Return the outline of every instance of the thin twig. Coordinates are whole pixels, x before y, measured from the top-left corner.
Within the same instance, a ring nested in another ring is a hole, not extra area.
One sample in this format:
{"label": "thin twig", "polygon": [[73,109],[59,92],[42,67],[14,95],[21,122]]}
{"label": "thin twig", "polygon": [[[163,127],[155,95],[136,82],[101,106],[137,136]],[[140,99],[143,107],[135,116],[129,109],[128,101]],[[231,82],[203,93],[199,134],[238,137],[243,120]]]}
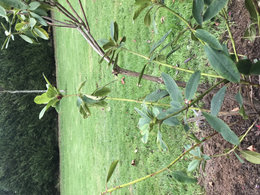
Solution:
{"label": "thin twig", "polygon": [[90,32],[90,29],[86,15],[86,14],[82,5],[82,4],[81,0],[78,0],[81,10],[85,20],[85,24],[88,32]]}
{"label": "thin twig", "polygon": [[75,9],[74,9],[72,5],[69,1],[70,0],[66,0],[67,3],[73,12],[79,20],[82,25],[85,25],[82,19],[78,14]]}

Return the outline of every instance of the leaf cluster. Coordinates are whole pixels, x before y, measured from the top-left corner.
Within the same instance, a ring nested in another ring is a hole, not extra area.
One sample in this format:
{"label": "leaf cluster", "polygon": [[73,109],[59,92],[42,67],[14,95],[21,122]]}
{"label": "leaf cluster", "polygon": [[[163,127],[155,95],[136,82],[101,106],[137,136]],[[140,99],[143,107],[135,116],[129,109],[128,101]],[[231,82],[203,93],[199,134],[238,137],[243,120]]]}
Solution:
{"label": "leaf cluster", "polygon": [[6,36],[6,38],[2,46],[2,49],[7,48],[9,44],[10,40],[14,40],[14,35],[18,35],[24,40],[29,43],[33,43],[38,40],[38,38],[42,39],[47,40],[49,39],[49,35],[43,27],[48,25],[42,16],[47,16],[48,7],[47,7],[42,3],[38,1],[33,1],[28,4],[19,0],[3,0],[0,4],[0,16],[6,19],[6,24],[1,23],[3,29]]}

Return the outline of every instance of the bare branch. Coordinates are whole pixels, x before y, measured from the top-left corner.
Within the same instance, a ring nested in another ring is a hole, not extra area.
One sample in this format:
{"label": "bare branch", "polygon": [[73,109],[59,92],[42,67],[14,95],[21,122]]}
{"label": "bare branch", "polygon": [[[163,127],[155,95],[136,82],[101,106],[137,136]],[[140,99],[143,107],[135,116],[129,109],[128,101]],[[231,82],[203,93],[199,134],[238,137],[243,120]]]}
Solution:
{"label": "bare branch", "polygon": [[86,14],[82,5],[82,4],[81,0],[78,0],[79,2],[80,7],[85,20],[85,24],[87,28],[87,31],[90,32],[90,29],[86,15]]}

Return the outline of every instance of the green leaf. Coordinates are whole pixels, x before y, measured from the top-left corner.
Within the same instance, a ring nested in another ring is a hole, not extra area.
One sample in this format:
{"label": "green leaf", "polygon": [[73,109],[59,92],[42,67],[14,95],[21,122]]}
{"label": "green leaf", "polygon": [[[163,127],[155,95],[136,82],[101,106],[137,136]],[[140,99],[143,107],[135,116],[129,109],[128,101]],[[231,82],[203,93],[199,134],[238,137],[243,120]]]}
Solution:
{"label": "green leaf", "polygon": [[240,92],[238,92],[235,97],[236,101],[238,102],[240,107],[243,105],[243,98]]}
{"label": "green leaf", "polygon": [[244,160],[240,158],[240,157],[235,151],[234,153],[235,155],[239,161],[243,164],[244,162]]}
{"label": "green leaf", "polygon": [[205,12],[203,16],[203,21],[206,21],[211,19],[216,16],[219,12],[220,11],[227,5],[228,1],[229,0],[213,0],[208,7]]}
{"label": "green leaf", "polygon": [[260,61],[256,62],[258,63],[253,64],[250,70],[250,74],[259,75],[260,75]]}
{"label": "green leaf", "polygon": [[159,149],[164,152],[168,151],[168,148],[166,144],[162,139],[162,135],[160,131],[158,131],[157,138],[157,144]]}
{"label": "green leaf", "polygon": [[189,172],[191,172],[195,170],[199,165],[201,161],[199,160],[192,160],[189,164],[187,170]]}
{"label": "green leaf", "polygon": [[25,35],[19,35],[22,39],[31,44],[34,42],[33,39],[32,39],[29,37]]}
{"label": "green leaf", "polygon": [[171,76],[165,73],[162,73],[161,75],[166,86],[167,90],[170,95],[171,99],[181,104],[183,103],[182,95],[179,89],[179,88],[176,83]]}
{"label": "green leaf", "polygon": [[15,30],[17,31],[21,31],[24,26],[27,26],[23,23],[17,23],[15,26]]}
{"label": "green leaf", "polygon": [[111,90],[107,87],[102,87],[97,89],[91,94],[94,96],[103,97],[107,95],[107,94],[111,92]]}
{"label": "green leaf", "polygon": [[114,172],[116,167],[117,167],[119,160],[116,160],[112,162],[109,169],[107,176],[106,183],[110,180],[111,177]]}
{"label": "green leaf", "polygon": [[154,102],[156,102],[165,97],[169,95],[168,91],[166,90],[158,89],[156,90],[150,94],[146,96],[145,101]]}
{"label": "green leaf", "polygon": [[177,118],[175,117],[171,117],[163,121],[163,124],[170,126],[176,126],[180,124]]}
{"label": "green leaf", "polygon": [[203,114],[207,121],[213,129],[214,129],[221,134],[224,139],[232,144],[237,145],[239,145],[240,142],[238,137],[229,127],[225,122],[215,116],[212,115],[205,112],[203,112]]}
{"label": "green leaf", "polygon": [[113,47],[115,47],[115,43],[111,40],[109,42],[104,45],[103,46],[104,51],[105,50],[109,49]]}
{"label": "green leaf", "polygon": [[225,86],[221,88],[214,96],[211,102],[211,107],[210,112],[211,110],[211,115],[216,116],[217,116],[221,108],[225,95],[227,87]]}
{"label": "green leaf", "polygon": [[149,130],[145,132],[141,140],[142,140],[142,141],[145,145],[148,141],[149,135]]}
{"label": "green leaf", "polygon": [[149,11],[148,11],[145,16],[144,19],[144,24],[149,27],[151,23],[151,16]]}
{"label": "green leaf", "polygon": [[7,16],[7,14],[5,9],[1,6],[0,7],[0,16],[4,17],[5,19]]}
{"label": "green leaf", "polygon": [[43,39],[46,40],[50,39],[49,38],[49,35],[48,34],[43,28],[36,26],[34,29],[34,31],[37,35],[38,36]]}
{"label": "green leaf", "polygon": [[192,12],[193,16],[198,24],[202,26],[203,18],[204,1],[205,0],[193,0],[193,5]]}
{"label": "green leaf", "polygon": [[134,109],[137,111],[140,116],[146,119],[150,119],[150,117],[144,112],[135,107]]}
{"label": "green leaf", "polygon": [[37,22],[34,18],[31,18],[30,17],[29,22],[31,29],[33,29]]}
{"label": "green leaf", "polygon": [[41,119],[44,115],[47,110],[47,104],[41,111],[39,114],[39,119]]}
{"label": "green leaf", "polygon": [[1,0],[0,3],[0,5],[6,9],[10,10],[12,8],[23,9],[27,9],[28,7],[25,3],[20,0]]}
{"label": "green leaf", "polygon": [[38,2],[34,1],[30,3],[29,6],[29,10],[32,10],[33,11],[37,9],[41,4]]}
{"label": "green leaf", "polygon": [[91,114],[91,113],[86,103],[84,102],[83,101],[79,108],[80,113],[84,119],[88,118]]}
{"label": "green leaf", "polygon": [[205,42],[212,48],[216,49],[217,50],[223,50],[223,47],[222,46],[216,38],[211,34],[207,31],[202,29],[197,29],[195,33],[195,36]]}
{"label": "green leaf", "polygon": [[140,86],[141,81],[146,67],[148,65],[146,64],[145,64],[142,69],[139,76],[138,80],[138,84],[136,85]]}
{"label": "green leaf", "polygon": [[248,59],[242,59],[244,60],[239,60],[237,64],[238,71],[243,74],[248,75],[250,74],[250,70],[252,67],[252,62]]}
{"label": "green leaf", "polygon": [[196,179],[188,176],[187,173],[186,173],[182,171],[174,171],[172,174],[173,178],[177,181],[181,183],[196,183],[197,181]]}
{"label": "green leaf", "polygon": [[212,67],[213,67],[216,72],[226,79],[232,82],[240,82],[240,74],[235,64],[230,57],[226,55],[223,51],[219,51],[212,48],[207,45],[204,46],[205,52],[206,54]]}
{"label": "green leaf", "polygon": [[191,78],[189,80],[185,89],[185,97],[187,100],[191,100],[194,96],[196,91],[197,91],[197,88],[199,84],[200,78],[201,76],[200,71],[196,71],[196,72],[192,74]]}
{"label": "green leaf", "polygon": [[34,102],[37,104],[46,104],[52,99],[48,97],[47,94],[48,93],[44,93],[40,95],[39,95],[34,98]]}
{"label": "green leaf", "polygon": [[118,40],[118,35],[119,37],[118,28],[118,24],[115,22],[114,21],[111,25],[111,36],[114,40],[116,43]]}
{"label": "green leaf", "polygon": [[243,157],[248,161],[255,164],[260,164],[260,154],[256,152],[252,151],[247,151],[239,150],[241,154],[242,158]]}
{"label": "green leaf", "polygon": [[206,5],[210,5],[211,4],[213,0],[204,0],[204,2]]}
{"label": "green leaf", "polygon": [[241,106],[239,112],[239,114],[244,118],[242,119],[247,120],[249,118],[245,111],[244,106]]}
{"label": "green leaf", "polygon": [[152,0],[135,0],[135,5],[142,5],[148,3],[152,2],[150,1]]}
{"label": "green leaf", "polygon": [[140,14],[149,4],[150,3],[143,3],[135,12],[133,18],[133,20],[137,20],[136,19]]}
{"label": "green leaf", "polygon": [[100,46],[102,47],[110,41],[106,39],[101,39],[97,41]]}
{"label": "green leaf", "polygon": [[257,29],[255,25],[250,25],[246,30],[244,34],[244,38],[250,40],[248,41],[254,42],[256,38],[257,34]]}
{"label": "green leaf", "polygon": [[170,30],[157,42],[153,45],[150,51],[150,56],[151,54],[152,53],[166,40],[166,39],[172,31],[172,29]]}
{"label": "green leaf", "polygon": [[[99,63],[102,63],[105,58],[111,55],[112,51],[113,50],[108,50],[100,60]],[[103,46],[103,48],[104,48],[104,47]]]}
{"label": "green leaf", "polygon": [[245,5],[250,15],[252,21],[257,22],[258,14],[257,10],[253,1],[254,0],[245,0]]}
{"label": "green leaf", "polygon": [[44,19],[39,15],[33,12],[30,12],[31,16],[37,20],[40,24],[44,26],[48,26],[48,25]]}
{"label": "green leaf", "polygon": [[82,89],[85,85],[87,81],[86,79],[85,81],[84,81],[79,85],[78,92],[80,93]]}

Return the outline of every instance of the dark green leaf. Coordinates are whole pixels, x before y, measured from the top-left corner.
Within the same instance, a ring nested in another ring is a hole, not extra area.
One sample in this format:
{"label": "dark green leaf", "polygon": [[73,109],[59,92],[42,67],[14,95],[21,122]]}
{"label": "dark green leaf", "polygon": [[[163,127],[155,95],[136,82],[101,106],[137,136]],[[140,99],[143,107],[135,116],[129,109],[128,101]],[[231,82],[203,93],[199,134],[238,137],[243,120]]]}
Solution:
{"label": "dark green leaf", "polygon": [[213,67],[216,72],[226,79],[232,82],[240,82],[240,74],[235,64],[230,57],[226,55],[223,51],[219,51],[212,48],[207,45],[204,46],[205,52],[206,54],[212,67]]}
{"label": "dark green leaf", "polygon": [[248,118],[248,117],[245,111],[244,106],[241,106],[239,112],[239,114],[244,118],[242,119],[247,120]]}
{"label": "dark green leaf", "polygon": [[111,55],[112,51],[113,50],[108,50],[100,60],[99,63],[102,63],[105,58]]}
{"label": "dark green leaf", "polygon": [[213,129],[214,129],[221,134],[224,139],[232,144],[237,145],[239,145],[240,142],[238,137],[229,127],[225,122],[215,116],[209,114],[205,112],[203,112],[203,114],[207,121]]}
{"label": "dark green leaf", "polygon": [[195,36],[205,42],[212,48],[213,48],[217,50],[222,50],[223,48],[222,46],[216,38],[211,34],[207,31],[202,29],[197,29],[195,33]]}
{"label": "dark green leaf", "polygon": [[244,162],[244,160],[240,158],[240,157],[235,151],[234,153],[235,155],[239,161],[243,164]]}
{"label": "dark green leaf", "polygon": [[193,8],[192,10],[193,16],[198,24],[202,26],[203,18],[204,1],[205,0],[193,0]]}
{"label": "dark green leaf", "polygon": [[189,164],[187,170],[189,172],[191,172],[195,170],[199,165],[200,164],[200,160],[192,160]]}
{"label": "dark green leaf", "polygon": [[243,157],[248,161],[255,164],[260,164],[260,154],[256,152],[252,151],[245,151],[239,150],[241,154],[242,158]]}
{"label": "dark green leaf", "polygon": [[197,181],[196,179],[188,176],[185,172],[181,171],[174,171],[172,174],[172,175],[176,181],[180,182],[181,183],[196,183]]}
{"label": "dark green leaf", "polygon": [[250,70],[252,66],[252,62],[248,59],[242,59],[244,60],[239,60],[237,64],[238,71],[243,74],[248,75],[250,74]]}
{"label": "dark green leaf", "polygon": [[210,5],[213,0],[204,0],[204,2],[206,5]]}
{"label": "dark green leaf", "polygon": [[203,21],[206,21],[211,19],[217,15],[219,11],[220,11],[227,5],[228,1],[229,0],[213,0],[208,7],[205,12],[203,16]]}
{"label": "dark green leaf", "polygon": [[150,94],[146,96],[145,101],[153,102],[157,102],[158,101],[166,96],[170,95],[169,94],[167,91],[167,90],[158,89],[156,90]]}
{"label": "dark green leaf", "polygon": [[257,20],[258,16],[258,13],[254,3],[253,0],[245,0],[245,5],[250,15],[252,21],[257,22],[258,18]]}
{"label": "dark green leaf", "polygon": [[137,20],[136,19],[140,14],[149,4],[150,3],[145,3],[141,5],[135,12],[133,18],[133,20]]}
{"label": "dark green leaf", "polygon": [[78,92],[82,91],[81,90],[85,85],[87,81],[86,79],[85,81],[84,81],[79,85]]}
{"label": "dark green leaf", "polygon": [[110,41],[106,39],[100,39],[99,41],[98,39],[98,44],[102,47]]}
{"label": "dark green leaf", "polygon": [[146,67],[147,65],[148,64],[144,65],[144,67],[143,67],[141,72],[140,73],[138,81],[138,86],[140,86],[141,81]]}
{"label": "dark green leaf", "polygon": [[172,31],[172,29],[170,30],[157,42],[153,45],[150,51],[150,56],[151,54],[152,53],[166,40],[166,39]]}
{"label": "dark green leaf", "polygon": [[97,98],[93,96],[94,97],[89,97],[85,95],[82,95],[81,98],[83,101],[84,102],[88,105],[92,105],[96,104],[105,99],[105,97],[97,99]]}
{"label": "dark green leaf", "polygon": [[118,24],[116,22],[112,22],[110,28],[111,35],[111,39],[113,39],[116,43],[118,39]]}
{"label": "dark green leaf", "polygon": [[102,97],[107,95],[107,94],[111,92],[111,90],[107,87],[102,87],[97,89],[91,94],[94,96],[98,96]]}
{"label": "dark green leaf", "polygon": [[253,64],[251,69],[250,70],[250,74],[259,75],[260,75],[260,61],[256,62],[258,63]]}
{"label": "dark green leaf", "polygon": [[225,86],[221,88],[214,96],[211,102],[211,115],[216,116],[217,116],[221,108],[225,95],[227,87]]}
{"label": "dark green leaf", "polygon": [[191,100],[194,96],[196,91],[197,91],[197,88],[199,84],[200,78],[201,76],[200,71],[195,71],[197,72],[193,73],[186,86],[185,91],[185,97],[187,100]]}
{"label": "dark green leaf", "polygon": [[124,35],[120,42],[120,44],[126,42],[126,37]]}
{"label": "dark green leaf", "polygon": [[104,51],[105,50],[109,49],[116,46],[115,45],[115,44],[112,40],[110,41],[104,45],[103,46]]}
{"label": "dark green leaf", "polygon": [[145,16],[144,19],[144,24],[149,27],[151,23],[151,16],[149,11],[148,11]]}
{"label": "dark green leaf", "polygon": [[109,169],[107,176],[106,183],[109,181],[112,175],[113,174],[116,167],[119,161],[120,160],[116,160],[112,162]]}
{"label": "dark green leaf", "polygon": [[135,5],[142,5],[148,3],[152,2],[150,1],[152,0],[135,0]]}

